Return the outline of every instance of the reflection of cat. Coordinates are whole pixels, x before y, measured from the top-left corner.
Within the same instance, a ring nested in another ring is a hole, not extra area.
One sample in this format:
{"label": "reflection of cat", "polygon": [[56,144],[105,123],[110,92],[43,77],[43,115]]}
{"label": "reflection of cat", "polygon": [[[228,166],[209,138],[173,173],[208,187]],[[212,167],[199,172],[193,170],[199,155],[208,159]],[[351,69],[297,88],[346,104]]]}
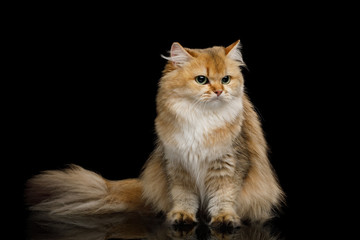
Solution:
{"label": "reflection of cat", "polygon": [[270,232],[274,231],[268,226],[258,225],[245,226],[231,231],[222,231],[209,228],[205,225],[191,225],[175,228],[163,223],[160,219],[156,220],[153,216],[147,216],[131,213],[94,215],[92,216],[62,216],[43,213],[37,213],[31,215],[29,219],[28,232],[28,238],[34,240],[43,240],[47,239],[58,240],[96,240],[119,239],[133,239],[156,240],[175,240],[179,239],[194,240],[198,239],[221,240],[241,239],[246,240],[274,240],[278,239],[275,235]]}
{"label": "reflection of cat", "polygon": [[222,225],[239,226],[242,218],[262,222],[270,218],[273,212],[281,203],[283,195],[267,157],[267,147],[257,115],[244,90],[244,81],[240,68],[243,64],[238,41],[227,47],[216,47],[205,49],[184,49],[178,42],[172,45],[169,57],[165,57],[168,61],[159,84],[157,99],[157,116],[155,122],[156,132],[158,137],[157,146],[147,162],[139,179],[130,179],[118,181],[108,181],[96,174],[77,166],[61,171],[47,171],[28,181],[28,198],[33,210],[46,211],[62,215],[75,214],[89,214],[119,212],[135,212],[152,211],[165,213],[169,222],[177,224],[197,222],[196,213],[202,213],[208,217],[211,225],[216,226]]}

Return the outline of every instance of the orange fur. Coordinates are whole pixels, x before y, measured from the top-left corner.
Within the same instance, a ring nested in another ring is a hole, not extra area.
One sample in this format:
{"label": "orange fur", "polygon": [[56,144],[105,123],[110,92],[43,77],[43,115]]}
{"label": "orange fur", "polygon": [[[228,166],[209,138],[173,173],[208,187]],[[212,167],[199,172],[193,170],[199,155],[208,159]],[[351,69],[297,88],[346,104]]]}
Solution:
{"label": "orange fur", "polygon": [[[240,68],[243,64],[238,41],[227,47],[214,47],[206,49],[184,49],[178,42],[172,45],[170,57],[165,57],[168,61],[159,84],[157,99],[157,114],[155,125],[158,138],[156,148],[146,163],[139,179],[116,181],[108,181],[97,175],[79,167],[64,171],[50,171],[29,180],[29,198],[34,210],[49,211],[60,214],[89,214],[116,211],[146,211],[151,209],[155,212],[165,212],[170,223],[187,223],[199,221],[196,217],[198,212],[209,217],[211,225],[217,226],[223,224],[238,226],[243,218],[262,222],[272,217],[274,209],[280,206],[284,195],[277,181],[275,174],[267,157],[267,145],[263,135],[260,122],[248,97],[244,92],[244,81]],[[200,75],[206,77],[207,81],[202,84],[194,80]],[[75,182],[87,180],[87,182],[76,187]],[[231,79],[227,83],[222,79]],[[65,202],[68,206],[60,205]]]}

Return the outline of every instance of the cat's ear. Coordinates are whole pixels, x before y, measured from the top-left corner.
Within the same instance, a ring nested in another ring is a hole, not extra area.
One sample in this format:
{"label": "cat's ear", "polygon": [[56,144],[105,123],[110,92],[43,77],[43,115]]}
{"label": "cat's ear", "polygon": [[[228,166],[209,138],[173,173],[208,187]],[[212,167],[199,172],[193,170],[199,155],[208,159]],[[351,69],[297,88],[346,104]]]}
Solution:
{"label": "cat's ear", "polygon": [[237,40],[237,41],[233,43],[225,48],[225,52],[226,56],[232,59],[241,63],[241,65],[245,65],[245,64],[242,57],[241,50],[240,52],[241,47],[240,40]]}
{"label": "cat's ear", "polygon": [[170,53],[170,57],[166,57],[162,55],[163,58],[174,63],[175,65],[180,66],[189,61],[192,57],[178,42],[174,42],[171,47]]}

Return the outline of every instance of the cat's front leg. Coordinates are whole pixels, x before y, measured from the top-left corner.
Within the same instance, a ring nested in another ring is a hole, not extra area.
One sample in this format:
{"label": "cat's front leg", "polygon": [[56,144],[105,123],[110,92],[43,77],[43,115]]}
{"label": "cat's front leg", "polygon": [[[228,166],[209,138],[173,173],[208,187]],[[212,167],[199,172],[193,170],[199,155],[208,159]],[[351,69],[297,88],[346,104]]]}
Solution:
{"label": "cat's front leg", "polygon": [[181,184],[177,184],[172,186],[171,192],[171,196],[173,200],[173,206],[171,211],[167,215],[167,220],[172,224],[192,224],[198,221],[196,219],[196,214],[199,205],[197,196],[193,192],[188,189],[184,188]]}
{"label": "cat's front leg", "polygon": [[194,186],[188,173],[181,168],[182,167],[177,166],[176,168],[171,167],[169,170],[170,182],[170,195],[173,205],[171,211],[167,213],[167,219],[170,224],[178,224],[183,225],[192,224],[198,221],[196,219],[196,214],[198,210],[199,206],[199,202],[198,197],[193,186]]}
{"label": "cat's front leg", "polygon": [[208,203],[208,212],[210,216],[210,225],[213,227],[219,227],[223,226],[230,227],[237,227],[241,225],[240,218],[236,212],[236,197],[239,193],[241,184],[238,179],[240,179],[235,170],[235,163],[234,159],[230,157],[225,158],[220,160],[213,161],[208,169],[205,185],[206,184]]}

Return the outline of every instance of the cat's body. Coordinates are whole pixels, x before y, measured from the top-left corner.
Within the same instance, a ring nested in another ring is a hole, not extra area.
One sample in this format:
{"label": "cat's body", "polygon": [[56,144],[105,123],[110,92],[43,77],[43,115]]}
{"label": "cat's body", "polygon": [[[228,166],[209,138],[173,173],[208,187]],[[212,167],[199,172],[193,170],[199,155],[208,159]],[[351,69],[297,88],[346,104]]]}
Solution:
{"label": "cat's body", "polygon": [[[140,211],[147,210],[166,213],[169,223],[188,223],[197,222],[197,212],[208,214],[211,225],[227,224],[238,227],[242,218],[261,222],[271,218],[274,209],[282,202],[283,195],[267,157],[267,147],[257,115],[244,90],[244,82],[240,69],[243,64],[238,41],[228,47],[215,47],[207,49],[184,49],[177,42],[172,45],[171,54],[159,84],[157,99],[157,115],[155,123],[158,139],[156,148],[148,160],[139,179],[119,181],[115,182],[106,180],[101,177],[79,167],[64,172],[58,171],[49,171],[35,177],[29,181],[29,198],[34,210],[46,210],[61,214],[84,214],[117,211]],[[82,178],[82,181],[95,182],[90,188],[74,186],[76,182],[70,182],[71,178]],[[96,197],[92,192],[100,192]],[[43,194],[49,195],[43,199]]]}

